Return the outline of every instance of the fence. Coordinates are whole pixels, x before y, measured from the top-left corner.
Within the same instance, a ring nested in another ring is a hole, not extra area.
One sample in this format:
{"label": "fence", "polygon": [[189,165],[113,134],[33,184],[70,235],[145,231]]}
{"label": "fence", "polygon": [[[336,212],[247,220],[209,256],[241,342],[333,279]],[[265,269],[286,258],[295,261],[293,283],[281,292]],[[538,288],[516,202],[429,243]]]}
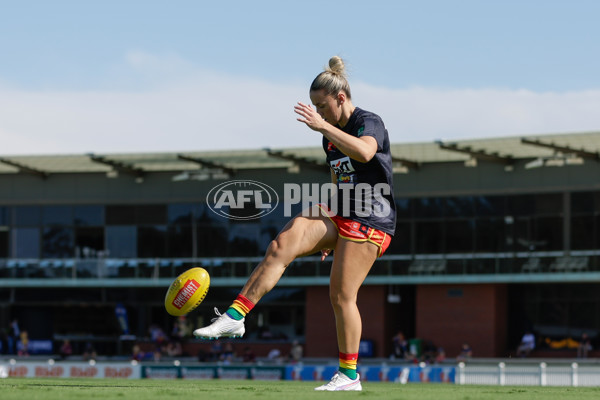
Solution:
{"label": "fence", "polygon": [[514,364],[510,365],[504,362],[500,362],[494,365],[490,364],[486,365],[480,364],[470,365],[460,362],[456,374],[456,384],[464,384],[498,385],[503,386],[507,385],[548,386],[600,386],[600,365],[574,363],[550,365],[543,361],[538,364]]}
{"label": "fence", "polygon": [[[600,268],[600,250],[571,252],[568,257],[562,252],[479,253],[435,255],[385,255],[376,261],[370,273],[371,278],[400,279],[402,283],[425,280],[443,280],[447,278],[463,278],[469,276],[495,276],[494,281],[503,276],[521,276],[520,281],[530,281],[538,278],[543,281],[552,276],[562,280],[565,274],[573,274],[579,281],[587,274],[598,275]],[[192,266],[204,266],[213,278],[246,278],[262,257],[230,257],[225,258],[129,259],[108,258],[88,259],[0,259],[0,279],[7,279],[7,285],[33,278],[69,280],[81,278],[102,279],[125,279],[129,278],[155,280],[162,278],[171,279]],[[286,271],[286,277],[329,278],[329,263],[322,263],[319,256],[299,258],[292,263],[294,267]]]}
{"label": "fence", "polygon": [[[337,362],[283,364],[264,363],[227,365],[184,361],[143,363],[119,361],[107,362],[87,362],[23,361],[12,360],[0,361],[0,378],[12,377],[101,378],[107,377],[133,379],[237,379],[327,381],[338,369]],[[428,382],[442,384],[520,386],[600,386],[600,364],[591,360],[585,363],[529,363],[485,362],[433,365],[391,364],[384,362],[365,363],[359,366],[361,380],[373,382],[393,382],[403,384],[412,384]]]}

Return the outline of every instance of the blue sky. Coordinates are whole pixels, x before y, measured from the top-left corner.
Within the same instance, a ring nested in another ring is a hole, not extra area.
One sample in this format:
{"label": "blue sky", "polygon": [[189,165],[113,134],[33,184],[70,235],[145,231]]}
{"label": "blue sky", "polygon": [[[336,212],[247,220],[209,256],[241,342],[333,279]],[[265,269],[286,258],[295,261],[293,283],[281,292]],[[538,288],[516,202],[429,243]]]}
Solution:
{"label": "blue sky", "polygon": [[232,148],[319,146],[319,137],[296,121],[292,106],[297,101],[308,101],[308,86],[332,55],[341,55],[347,62],[355,105],[382,115],[393,143],[600,130],[600,2],[591,0],[551,1],[442,1],[251,1],[128,1],[0,0],[0,155],[102,152],[190,151]]}

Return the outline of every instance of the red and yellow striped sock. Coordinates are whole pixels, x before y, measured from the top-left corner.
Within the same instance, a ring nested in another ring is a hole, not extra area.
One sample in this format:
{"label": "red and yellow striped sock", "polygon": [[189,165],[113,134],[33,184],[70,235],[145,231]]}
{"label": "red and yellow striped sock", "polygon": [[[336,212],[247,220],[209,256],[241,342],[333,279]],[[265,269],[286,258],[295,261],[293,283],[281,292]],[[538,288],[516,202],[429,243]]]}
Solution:
{"label": "red and yellow striped sock", "polygon": [[226,312],[232,319],[239,320],[243,319],[253,308],[255,304],[242,295],[240,293]]}
{"label": "red and yellow striped sock", "polygon": [[357,379],[357,367],[358,353],[345,353],[339,352],[339,371],[344,374],[348,377],[353,380]]}

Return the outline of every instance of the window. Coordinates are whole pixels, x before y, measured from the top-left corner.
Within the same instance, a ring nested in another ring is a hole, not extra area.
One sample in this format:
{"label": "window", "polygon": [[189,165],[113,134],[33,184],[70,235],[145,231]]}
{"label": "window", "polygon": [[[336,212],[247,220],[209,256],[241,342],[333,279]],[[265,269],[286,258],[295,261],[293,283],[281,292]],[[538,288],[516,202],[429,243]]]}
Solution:
{"label": "window", "polygon": [[167,233],[167,239],[168,243],[167,256],[170,257],[182,258],[199,256],[196,248],[196,252],[194,255],[194,236],[192,232],[192,225],[177,224],[169,226]]}
{"label": "window", "polygon": [[563,206],[562,195],[561,193],[544,193],[546,194],[526,195],[517,195],[508,197],[508,215],[538,215],[559,214],[563,214],[562,204]]}
{"label": "window", "polygon": [[229,249],[228,255],[233,256],[258,256],[260,226],[260,222],[246,222],[244,223],[234,223],[230,224],[229,235],[228,239]]}
{"label": "window", "polygon": [[12,241],[12,247],[13,251],[11,257],[16,258],[40,258],[40,228],[16,228],[11,231]]}
{"label": "window", "polygon": [[582,216],[574,216],[571,220],[571,231],[570,229],[571,237],[570,239],[571,243],[571,248],[574,250],[587,250],[596,248],[597,238],[598,217]]}
{"label": "window", "polygon": [[513,251],[535,251],[535,243],[531,239],[531,219],[528,217],[520,217],[515,219],[511,229],[508,229],[511,246],[506,250]]}
{"label": "window", "polygon": [[106,207],[106,225],[131,225],[135,223],[135,213],[134,206],[116,205],[111,205]]}
{"label": "window", "polygon": [[163,204],[158,205],[140,205],[135,207],[135,224],[165,224],[167,221],[167,207]]}
{"label": "window", "polygon": [[467,196],[465,197],[451,197],[446,199],[445,210],[445,215],[449,217],[469,217],[474,216],[475,212],[475,202],[474,197]]}
{"label": "window", "polygon": [[406,199],[400,198],[402,199],[395,199],[396,204],[396,208],[397,218],[410,218],[412,215],[412,204],[415,202],[411,199]]}
{"label": "window", "polygon": [[473,251],[474,244],[473,242],[475,225],[474,220],[458,220],[454,221],[446,221],[445,227],[446,245],[446,253],[464,253]]}
{"label": "window", "polygon": [[199,257],[226,257],[231,255],[228,247],[229,233],[227,228],[215,224],[206,224],[204,223],[197,226],[197,249]]}
{"label": "window", "polygon": [[99,205],[85,205],[81,206],[73,206],[74,216],[74,224],[80,226],[99,226],[104,225],[104,207]]}
{"label": "window", "polygon": [[534,215],[535,195],[515,195],[507,197],[507,214],[515,216],[530,215]]}
{"label": "window", "polygon": [[592,192],[574,192],[570,194],[571,213],[574,215],[583,214],[592,214],[595,212],[600,211],[600,203],[598,193]]}
{"label": "window", "polygon": [[137,256],[136,252],[137,248],[137,231],[136,226],[106,226],[106,247],[108,251],[108,256],[118,258],[133,258]]}
{"label": "window", "polygon": [[74,256],[74,236],[73,229],[57,226],[52,227],[45,227],[42,240],[42,257],[47,258],[68,258]]}
{"label": "window", "polygon": [[414,200],[415,208],[415,216],[418,218],[429,218],[442,217],[444,213],[444,208],[443,206],[444,202],[444,198],[421,198]]}
{"label": "window", "polygon": [[475,247],[476,252],[501,252],[506,250],[507,243],[506,228],[506,224],[504,218],[479,218],[476,222]]}
{"label": "window", "polygon": [[[204,204],[196,203],[179,203],[168,205],[166,209],[167,214],[166,216],[169,224],[166,232],[167,250],[166,250],[168,257],[207,257],[213,255],[224,257],[230,255],[225,252],[227,247],[226,233],[215,237],[211,237],[211,233],[213,225],[211,218],[213,215]],[[227,231],[223,228],[228,226],[228,220],[221,219],[217,231]],[[217,249],[210,249],[214,245]]]}
{"label": "window", "polygon": [[41,222],[41,208],[37,206],[15,206],[13,209],[13,222],[15,226],[39,226]]}
{"label": "window", "polygon": [[534,196],[535,202],[535,215],[563,215],[563,193],[546,193],[544,194],[539,194]]}
{"label": "window", "polygon": [[396,225],[395,233],[391,241],[388,249],[385,254],[389,255],[394,254],[411,254],[411,228],[412,224],[409,222],[398,222]]}
{"label": "window", "polygon": [[596,249],[598,246],[600,223],[600,192],[574,192],[570,194],[571,213],[572,215],[570,223],[570,247],[574,250],[587,250]]}
{"label": "window", "polygon": [[42,212],[43,210],[43,225],[62,225],[71,226],[73,223],[73,210],[71,206],[44,206]]}
{"label": "window", "polygon": [[479,216],[502,216],[506,215],[506,196],[479,196],[474,198],[476,213]]}
{"label": "window", "polygon": [[166,205],[163,204],[159,205],[139,205],[135,206],[131,205],[111,205],[106,207],[106,221],[107,225],[123,225],[146,224],[164,224],[167,220],[167,209]]}
{"label": "window", "polygon": [[192,218],[197,219],[203,214],[205,206],[198,203],[181,203],[177,204],[169,204],[167,207],[167,219],[169,224],[192,224]]}
{"label": "window", "polygon": [[416,223],[416,253],[421,254],[425,254],[430,253],[434,254],[439,253],[443,253],[444,249],[443,243],[444,235],[444,228],[442,222],[425,222],[421,221]]}
{"label": "window", "polygon": [[3,258],[8,258],[9,252],[8,253],[9,247],[9,230],[2,227],[0,227],[0,259]]}
{"label": "window", "polygon": [[104,232],[104,227],[77,227],[75,230],[75,242],[76,252],[78,252],[78,256],[84,258],[93,258],[97,257],[97,253],[105,249]]}
{"label": "window", "polygon": [[167,253],[166,249],[167,237],[167,230],[165,225],[158,225],[156,226],[144,226],[138,227],[137,234],[138,241],[137,244],[137,256],[142,258],[161,257],[165,257]]}
{"label": "window", "polygon": [[6,226],[10,225],[9,216],[9,208],[7,207],[0,206],[0,226]]}
{"label": "window", "polygon": [[8,207],[4,207],[0,206],[0,258],[7,258],[9,254],[8,249],[9,251],[9,211]]}
{"label": "window", "polygon": [[539,217],[532,220],[532,241],[531,248],[536,251],[545,250],[561,250],[563,247],[563,219],[560,217]]}

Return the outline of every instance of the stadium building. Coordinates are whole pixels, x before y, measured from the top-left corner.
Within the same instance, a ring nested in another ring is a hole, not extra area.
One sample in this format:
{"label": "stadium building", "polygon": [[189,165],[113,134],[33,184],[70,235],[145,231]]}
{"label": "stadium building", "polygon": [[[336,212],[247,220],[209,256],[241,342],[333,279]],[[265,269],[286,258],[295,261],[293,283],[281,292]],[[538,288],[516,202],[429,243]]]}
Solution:
{"label": "stadium building", "polygon": [[[187,318],[195,328],[211,320],[214,306],[222,310],[230,304],[274,236],[289,219],[285,214],[302,210],[301,202],[285,209],[285,186],[330,182],[322,148],[316,147],[235,151],[192,151],[179,153],[0,156],[0,328],[6,328],[15,317],[31,339],[59,340],[66,337],[81,345],[92,341],[101,354],[127,353],[132,341],[148,337],[149,327],[157,324],[169,333],[176,320],[164,311],[164,295],[173,278],[191,266],[203,266],[211,274],[211,287],[204,303]],[[600,132],[393,145],[395,198],[398,212],[397,232],[387,253],[374,266],[358,296],[363,318],[364,356],[387,357],[391,351],[391,338],[400,330],[418,347],[443,347],[451,358],[458,354],[463,343],[468,343],[477,357],[503,357],[513,355],[522,335],[529,329],[537,335],[538,351],[544,351],[546,340],[577,339],[586,331],[596,343],[600,325],[600,202]],[[299,339],[309,357],[337,357],[334,321],[328,297],[329,263],[314,255],[291,263],[279,284],[248,317],[246,344],[264,345],[265,349]],[[215,187],[229,181],[266,185],[277,193],[266,202],[249,201],[243,209],[229,210],[229,219],[210,208],[206,197]],[[268,206],[271,212],[252,217]],[[188,345],[202,346],[190,338]]]}

